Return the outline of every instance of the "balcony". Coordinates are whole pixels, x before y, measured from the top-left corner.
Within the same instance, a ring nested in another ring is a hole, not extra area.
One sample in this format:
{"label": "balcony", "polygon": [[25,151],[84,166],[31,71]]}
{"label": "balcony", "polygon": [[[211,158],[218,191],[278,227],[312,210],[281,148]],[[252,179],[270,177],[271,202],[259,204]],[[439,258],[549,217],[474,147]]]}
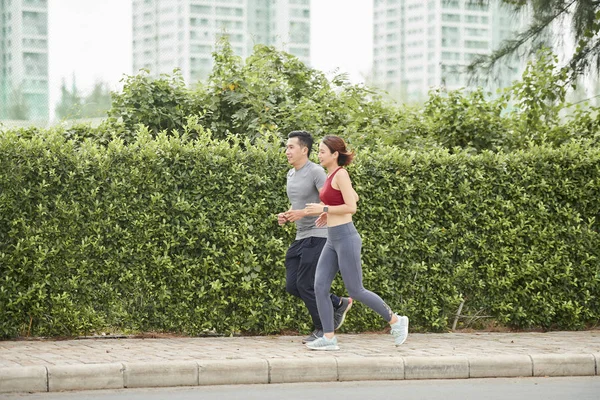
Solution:
{"label": "balcony", "polygon": [[31,36],[47,36],[47,25],[28,25],[24,24],[23,31],[24,35]]}
{"label": "balcony", "polygon": [[42,12],[46,12],[48,8],[47,0],[23,0],[23,11]]}
{"label": "balcony", "polygon": [[24,38],[22,44],[24,52],[31,53],[48,53],[48,42],[44,39],[38,39]]}

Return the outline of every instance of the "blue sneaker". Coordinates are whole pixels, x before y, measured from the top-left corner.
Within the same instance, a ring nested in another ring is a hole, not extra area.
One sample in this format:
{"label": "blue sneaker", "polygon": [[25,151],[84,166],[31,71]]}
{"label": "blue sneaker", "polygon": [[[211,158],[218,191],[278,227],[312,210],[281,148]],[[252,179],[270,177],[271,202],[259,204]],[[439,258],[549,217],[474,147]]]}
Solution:
{"label": "blue sneaker", "polygon": [[337,343],[337,339],[335,336],[331,339],[329,339],[324,336],[321,337],[313,341],[306,344],[306,347],[312,350],[329,351],[334,351],[339,350]]}
{"label": "blue sneaker", "polygon": [[394,336],[395,340],[395,346],[399,346],[405,342],[407,338],[408,334],[409,319],[405,316],[397,316],[399,320],[390,327],[392,327],[391,332],[392,336]]}

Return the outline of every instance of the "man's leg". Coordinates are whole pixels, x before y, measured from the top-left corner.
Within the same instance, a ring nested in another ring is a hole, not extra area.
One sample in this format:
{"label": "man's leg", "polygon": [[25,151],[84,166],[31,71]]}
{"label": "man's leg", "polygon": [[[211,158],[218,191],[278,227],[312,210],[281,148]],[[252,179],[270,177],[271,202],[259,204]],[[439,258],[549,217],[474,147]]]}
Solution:
{"label": "man's leg", "polygon": [[[302,259],[298,268],[298,274],[297,287],[314,321],[315,321],[314,315],[318,315],[318,310],[316,304],[316,297],[314,291],[314,278],[319,257],[326,242],[326,238],[311,237],[306,239],[301,251]],[[336,330],[342,326],[346,316],[352,305],[352,299],[349,297],[339,297],[331,292],[330,297],[334,310],[334,327]],[[319,324],[315,323],[316,330],[323,328],[320,324],[320,317],[318,317]]]}
{"label": "man's leg", "polygon": [[296,240],[291,244],[286,253],[285,261],[286,273],[286,291],[290,294],[297,297],[301,297],[300,293],[297,286],[297,279],[298,267],[301,260],[301,256],[302,240]]}
{"label": "man's leg", "polygon": [[297,288],[311,316],[314,325],[317,330],[321,330],[322,326],[317,307],[314,289],[314,283],[316,267],[322,250],[326,240],[325,238],[309,237],[304,240],[301,253],[301,259],[297,271]]}

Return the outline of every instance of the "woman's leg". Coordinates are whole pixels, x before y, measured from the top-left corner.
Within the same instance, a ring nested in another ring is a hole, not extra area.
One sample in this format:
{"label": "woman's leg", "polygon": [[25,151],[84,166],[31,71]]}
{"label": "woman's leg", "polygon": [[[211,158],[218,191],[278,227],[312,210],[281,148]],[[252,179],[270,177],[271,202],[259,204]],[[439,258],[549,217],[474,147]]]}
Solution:
{"label": "woman's leg", "polygon": [[316,270],[314,287],[318,311],[323,328],[324,333],[330,333],[334,332],[334,316],[333,307],[330,296],[330,289],[336,274],[339,269],[338,264],[338,257],[329,239],[325,245],[319,259]]}
{"label": "woman's leg", "polygon": [[387,322],[391,322],[395,318],[394,314],[388,305],[376,294],[364,288],[362,276],[361,255],[362,241],[358,233],[354,228],[350,233],[341,240],[334,242],[335,248],[338,255],[338,263],[344,284],[349,294],[352,298],[361,302],[382,316]]}

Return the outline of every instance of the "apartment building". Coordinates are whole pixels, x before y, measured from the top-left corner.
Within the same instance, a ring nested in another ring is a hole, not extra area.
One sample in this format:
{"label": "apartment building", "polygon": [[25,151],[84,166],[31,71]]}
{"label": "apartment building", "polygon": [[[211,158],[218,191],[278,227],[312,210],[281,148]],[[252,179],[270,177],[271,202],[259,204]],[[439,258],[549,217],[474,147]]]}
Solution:
{"label": "apartment building", "polygon": [[174,68],[180,68],[186,82],[190,83],[207,78],[213,67],[212,53],[219,37],[226,35],[236,54],[244,58],[250,56],[255,44],[273,45],[296,56],[307,64],[310,59],[310,0],[133,0],[133,72],[145,67],[154,75],[172,72]]}
{"label": "apartment building", "polygon": [[0,119],[14,119],[47,120],[49,115],[49,84],[48,61],[48,7],[47,0],[0,0]]}
{"label": "apartment building", "polygon": [[426,100],[429,88],[442,86],[450,90],[473,87],[479,85],[490,91],[507,86],[518,77],[522,69],[521,63],[510,62],[502,67],[497,75],[485,81],[475,82],[464,72],[464,67],[480,54],[489,54],[506,38],[523,25],[496,1],[485,4],[471,0],[374,0],[374,12],[373,81],[374,85],[388,91],[393,97],[408,102],[420,102]]}

